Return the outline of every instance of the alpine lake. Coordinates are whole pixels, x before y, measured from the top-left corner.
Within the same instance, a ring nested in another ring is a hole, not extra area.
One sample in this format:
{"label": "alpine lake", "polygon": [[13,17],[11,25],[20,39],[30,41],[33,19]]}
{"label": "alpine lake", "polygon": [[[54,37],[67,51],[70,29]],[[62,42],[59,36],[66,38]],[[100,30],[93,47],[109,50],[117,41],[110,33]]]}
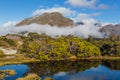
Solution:
{"label": "alpine lake", "polygon": [[29,73],[34,73],[40,76],[41,79],[43,80],[47,77],[49,77],[53,79],[54,80],[120,80],[120,60],[79,60],[75,61],[57,61],[41,62],[35,62],[23,64],[14,64],[2,66],[0,66],[0,70],[4,70],[8,69],[17,71],[16,72],[16,75],[12,76],[8,76],[3,79],[6,80],[16,80],[18,78],[23,77]]}

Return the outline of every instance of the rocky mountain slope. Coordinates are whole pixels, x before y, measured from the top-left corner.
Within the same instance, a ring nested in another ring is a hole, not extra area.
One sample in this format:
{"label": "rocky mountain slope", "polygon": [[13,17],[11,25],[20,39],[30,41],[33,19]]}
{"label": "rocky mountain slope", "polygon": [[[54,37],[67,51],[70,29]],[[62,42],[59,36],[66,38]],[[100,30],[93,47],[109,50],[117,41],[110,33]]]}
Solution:
{"label": "rocky mountain slope", "polygon": [[106,33],[108,35],[106,36],[111,36],[115,35],[116,36],[120,36],[120,24],[115,25],[109,24],[110,25],[106,25],[101,28],[101,31]]}
{"label": "rocky mountain slope", "polygon": [[71,19],[67,18],[66,18],[61,14],[57,12],[52,12],[54,13],[45,13],[39,16],[35,16],[30,18],[25,19],[16,25],[17,26],[19,26],[28,25],[32,23],[35,23],[39,24],[44,25],[48,24],[52,26],[60,26],[58,27],[66,26],[64,27],[69,26],[73,26],[74,24],[74,23]]}
{"label": "rocky mountain slope", "polygon": [[[65,27],[76,26],[81,25],[85,25],[85,23],[84,22],[80,22],[74,23],[74,21],[69,18],[65,18],[61,13],[57,12],[52,12],[54,13],[43,13],[43,14],[39,16],[35,16],[30,18],[27,18],[23,20],[15,26],[20,26],[29,25],[33,23],[41,24],[42,25],[46,25],[47,24],[52,26]],[[120,24],[116,25],[109,24],[104,26],[99,25],[101,24],[99,23],[94,23],[93,26],[100,27],[101,26],[101,27],[100,31],[105,33],[105,38],[107,36],[111,36],[115,35],[116,36],[120,36]]]}

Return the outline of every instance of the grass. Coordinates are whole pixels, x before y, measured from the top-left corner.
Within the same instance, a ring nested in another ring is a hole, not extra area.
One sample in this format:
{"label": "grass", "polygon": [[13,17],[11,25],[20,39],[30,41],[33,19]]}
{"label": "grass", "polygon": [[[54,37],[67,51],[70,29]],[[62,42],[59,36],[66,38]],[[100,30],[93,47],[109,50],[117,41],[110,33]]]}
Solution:
{"label": "grass", "polygon": [[[0,58],[0,66],[11,64],[15,64],[26,63],[40,61],[33,58],[29,58],[24,56],[20,54],[16,54],[14,55],[6,55],[6,57]],[[11,56],[14,56],[14,58],[11,58]]]}
{"label": "grass", "polygon": [[16,74],[15,70],[3,70],[3,72],[8,74],[8,75],[12,76]]}
{"label": "grass", "polygon": [[16,74],[15,70],[0,70],[0,80],[7,76],[8,74],[10,76],[14,76]]}
{"label": "grass", "polygon": [[7,75],[3,74],[3,71],[2,71],[0,71],[0,80],[1,80]]}
{"label": "grass", "polygon": [[41,80],[41,78],[36,74],[32,73],[30,74],[29,74],[26,76],[22,78],[18,78],[17,80]]}
{"label": "grass", "polygon": [[[0,66],[11,64],[19,64],[24,63],[35,62],[39,62],[41,61],[33,58],[25,57],[24,55],[20,54],[14,54],[16,55],[6,55],[6,57],[0,58]],[[119,60],[120,58],[120,57],[115,57],[105,56],[95,57],[91,57],[81,58],[77,59],[77,57],[73,56],[67,59],[61,59],[64,60],[68,60],[72,61],[77,60]],[[12,56],[13,58],[10,57]],[[50,59],[49,61],[51,61]],[[54,61],[55,61],[55,60],[54,59]]]}
{"label": "grass", "polygon": [[79,59],[83,59],[84,61],[84,59],[89,60],[119,60],[120,58],[120,57],[108,56],[102,56],[98,57],[93,57],[81,58]]}

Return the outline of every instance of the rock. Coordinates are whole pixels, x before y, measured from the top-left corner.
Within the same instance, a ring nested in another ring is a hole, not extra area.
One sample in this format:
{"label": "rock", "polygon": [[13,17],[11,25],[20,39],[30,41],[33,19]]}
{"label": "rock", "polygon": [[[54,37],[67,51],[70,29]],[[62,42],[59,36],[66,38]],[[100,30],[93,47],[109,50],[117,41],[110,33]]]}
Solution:
{"label": "rock", "polygon": [[0,47],[0,50],[5,54],[16,54],[17,52],[17,50],[15,49],[6,48]]}

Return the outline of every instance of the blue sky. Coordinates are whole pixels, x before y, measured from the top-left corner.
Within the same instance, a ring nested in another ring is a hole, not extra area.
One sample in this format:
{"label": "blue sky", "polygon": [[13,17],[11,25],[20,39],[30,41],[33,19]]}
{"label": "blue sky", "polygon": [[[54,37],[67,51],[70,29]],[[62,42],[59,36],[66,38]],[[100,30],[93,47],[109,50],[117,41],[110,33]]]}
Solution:
{"label": "blue sky", "polygon": [[[61,7],[66,9],[70,9],[72,11],[70,12],[74,11],[76,15],[81,14],[85,14],[90,15],[97,14],[91,17],[93,17],[94,18],[98,20],[98,21],[111,23],[120,23],[120,0],[0,0],[0,25],[1,25],[9,21],[18,21],[23,19],[29,17],[33,16],[33,13],[37,10],[41,12],[41,9],[44,9],[44,12],[47,8],[48,11],[55,7],[57,10],[58,6],[60,9]],[[69,18],[70,17],[74,14],[72,12],[70,16],[69,14]]]}

